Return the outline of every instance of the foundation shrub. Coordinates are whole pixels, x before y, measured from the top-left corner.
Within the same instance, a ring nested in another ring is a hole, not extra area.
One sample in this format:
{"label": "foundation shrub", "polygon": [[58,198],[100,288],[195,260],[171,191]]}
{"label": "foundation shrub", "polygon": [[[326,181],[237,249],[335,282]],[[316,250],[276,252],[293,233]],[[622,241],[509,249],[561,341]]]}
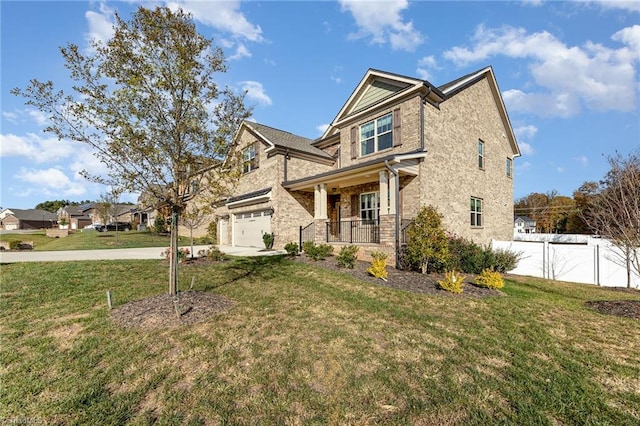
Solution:
{"label": "foundation shrub", "polygon": [[284,246],[284,250],[286,251],[288,255],[292,257],[297,256],[299,252],[299,248],[297,243],[293,242],[289,242]]}
{"label": "foundation shrub", "polygon": [[461,274],[462,273],[452,270],[445,273],[445,276],[443,280],[438,281],[438,286],[442,289],[452,293],[459,294],[463,292],[464,286],[464,281],[466,277]]}
{"label": "foundation shrub", "polygon": [[337,257],[337,262],[338,266],[353,269],[355,266],[357,258],[357,252],[359,251],[359,247],[355,245],[348,245],[342,247]]}
{"label": "foundation shrub", "polygon": [[494,270],[500,273],[504,273],[508,271],[512,270],[516,268],[522,256],[522,252],[516,252],[506,249],[497,249],[493,251],[494,255]]}
{"label": "foundation shrub", "polygon": [[489,269],[484,269],[481,274],[476,277],[474,281],[475,284],[480,287],[495,289],[500,289],[504,287],[504,281],[500,273]]}
{"label": "foundation shrub", "polygon": [[375,251],[371,253],[372,261],[370,266],[367,270],[368,273],[374,277],[386,280],[388,273],[386,269],[387,261],[387,254],[380,252]]}
{"label": "foundation shrub", "polygon": [[313,242],[309,242],[309,244],[306,243],[302,246],[306,247],[304,251],[305,251],[306,255],[315,261],[323,260],[327,257],[331,256],[333,252],[333,246],[327,244],[323,244],[317,245]]}

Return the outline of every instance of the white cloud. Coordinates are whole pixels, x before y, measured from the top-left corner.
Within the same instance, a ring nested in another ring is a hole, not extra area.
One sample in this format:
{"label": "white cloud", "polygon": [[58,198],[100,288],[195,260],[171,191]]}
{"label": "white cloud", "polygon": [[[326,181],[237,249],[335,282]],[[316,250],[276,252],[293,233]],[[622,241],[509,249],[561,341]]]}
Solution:
{"label": "white cloud", "polygon": [[85,14],[89,28],[89,32],[85,35],[86,41],[93,41],[105,42],[112,38],[114,31],[113,25],[114,23],[114,10],[106,6],[105,2],[99,2],[99,11],[87,11]]}
{"label": "white cloud", "polygon": [[240,10],[241,2],[236,0],[209,2],[198,0],[194,1],[186,0],[187,1],[167,2],[168,7],[175,10],[179,7],[193,15],[194,19],[202,23],[213,27],[221,31],[231,33],[235,38],[248,40],[254,42],[263,42],[262,30],[260,26],[250,23]]}
{"label": "white cloud", "polygon": [[263,87],[262,83],[254,81],[245,81],[240,83],[243,90],[247,90],[247,98],[251,99],[255,101],[259,104],[267,106],[272,104],[272,100],[266,93]]}
{"label": "white cloud", "polygon": [[526,161],[522,163],[516,163],[516,169],[520,171],[522,171],[529,170],[532,166],[532,164],[530,162]]}
{"label": "white cloud", "polygon": [[77,153],[78,148],[77,144],[67,141],[60,141],[55,137],[49,137],[45,138],[33,133],[28,133],[24,136],[19,136],[12,134],[0,134],[0,157],[24,157],[36,163],[41,163],[52,162],[71,157]]}
{"label": "white cloud", "polygon": [[414,51],[424,40],[423,35],[413,27],[413,21],[405,22],[401,13],[410,6],[407,0],[401,0],[373,2],[346,0],[340,0],[341,10],[350,12],[355,20],[358,27],[358,32],[349,35],[350,40],[371,37],[371,43],[381,45],[389,43],[394,50]]}
{"label": "white cloud", "polygon": [[238,44],[236,50],[235,54],[232,55],[228,57],[228,60],[238,60],[248,56],[248,58],[252,57],[252,54],[244,44]]}
{"label": "white cloud", "polygon": [[558,166],[556,169],[558,173],[564,173],[566,171],[564,167],[562,167]]}
{"label": "white cloud", "polygon": [[518,144],[521,154],[526,155],[532,155],[534,151],[532,145],[526,142],[520,142],[519,140]]}
{"label": "white cloud", "polygon": [[316,128],[318,130],[319,134],[324,134],[324,132],[328,129],[329,125],[330,124],[319,124],[321,125],[317,125]]}
{"label": "white cloud", "polygon": [[78,182],[74,182],[65,175],[63,171],[57,168],[39,169],[32,169],[20,168],[15,177],[20,181],[35,186],[31,190],[32,193],[39,192],[46,196],[80,196],[87,192],[85,186]]}
{"label": "white cloud", "polygon": [[436,60],[434,56],[430,55],[422,58],[418,62],[417,75],[424,80],[430,80],[432,77],[431,70],[437,70],[441,68],[437,64]]}
{"label": "white cloud", "polygon": [[5,119],[13,124],[18,124],[19,122],[20,115],[18,113],[9,111],[2,111],[2,115]]}
{"label": "white cloud", "polygon": [[589,161],[587,157],[583,155],[582,156],[574,157],[573,160],[579,163],[583,168],[587,168],[589,164]]}
{"label": "white cloud", "polygon": [[637,101],[636,63],[640,57],[640,26],[629,27],[615,33],[611,38],[624,46],[616,49],[589,42],[581,46],[568,46],[546,31],[529,34],[525,29],[506,26],[498,28],[489,28],[479,25],[473,37],[471,47],[455,47],[444,53],[445,58],[459,65],[464,65],[500,55],[514,58],[530,60],[529,69],[534,81],[542,90],[527,93],[519,90],[508,90],[503,94],[510,109],[541,115],[567,117],[577,114],[583,106],[596,110],[634,111]]}
{"label": "white cloud", "polygon": [[640,12],[640,3],[636,0],[627,1],[621,0],[599,0],[594,2],[599,5],[604,9],[617,9],[626,10],[630,12]]}
{"label": "white cloud", "polygon": [[532,155],[534,151],[532,145],[528,142],[524,141],[527,140],[529,141],[534,138],[538,130],[536,126],[531,125],[527,125],[514,128],[514,132],[518,141],[518,145],[522,154],[527,155]]}

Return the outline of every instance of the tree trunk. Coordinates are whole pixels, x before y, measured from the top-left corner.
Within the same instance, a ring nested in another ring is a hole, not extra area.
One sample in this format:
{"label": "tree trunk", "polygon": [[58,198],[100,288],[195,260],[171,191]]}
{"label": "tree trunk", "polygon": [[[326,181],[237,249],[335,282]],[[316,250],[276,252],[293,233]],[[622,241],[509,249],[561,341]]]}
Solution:
{"label": "tree trunk", "polygon": [[170,238],[171,240],[170,247],[169,270],[169,294],[175,296],[177,295],[178,289],[178,212],[174,210],[172,214]]}
{"label": "tree trunk", "polygon": [[194,257],[194,249],[193,230],[193,226],[191,226],[190,229],[190,236],[191,254],[191,259],[195,258]]}

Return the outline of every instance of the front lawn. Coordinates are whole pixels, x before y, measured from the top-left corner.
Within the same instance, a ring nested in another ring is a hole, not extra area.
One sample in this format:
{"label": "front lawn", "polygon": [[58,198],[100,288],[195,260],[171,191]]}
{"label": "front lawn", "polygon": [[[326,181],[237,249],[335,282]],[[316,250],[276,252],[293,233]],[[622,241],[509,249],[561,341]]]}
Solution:
{"label": "front lawn", "polygon": [[167,265],[161,260],[51,263],[2,265],[0,304],[0,418],[6,421],[32,420],[56,424],[310,424],[585,424],[637,425],[640,421],[640,320],[599,314],[584,304],[593,300],[640,299],[640,294],[531,278],[507,279],[504,295],[480,298],[413,293],[362,282],[347,275],[275,256],[262,258],[241,258],[214,265],[181,265],[181,288],[187,288],[195,277],[193,289],[222,296],[232,304],[228,309],[196,324],[156,329],[123,328],[110,321],[105,292],[111,290],[115,307],[167,292]]}
{"label": "front lawn", "polygon": [[[46,237],[44,230],[26,234],[19,234],[7,233],[0,235],[0,241],[33,241],[35,251],[84,250],[118,248],[162,247],[170,244],[168,236],[154,234],[149,232],[126,231],[111,231],[107,232],[87,231],[82,232],[78,231],[72,231],[67,237],[59,238]],[[180,237],[179,242],[180,245],[189,245],[189,238],[184,237]]]}

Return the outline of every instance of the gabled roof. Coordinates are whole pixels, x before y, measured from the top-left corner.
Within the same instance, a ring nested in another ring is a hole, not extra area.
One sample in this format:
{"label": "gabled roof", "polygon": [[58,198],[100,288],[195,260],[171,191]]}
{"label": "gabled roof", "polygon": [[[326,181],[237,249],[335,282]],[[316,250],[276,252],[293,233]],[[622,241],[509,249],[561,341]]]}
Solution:
{"label": "gabled roof", "polygon": [[399,98],[419,93],[430,98],[431,102],[437,102],[444,97],[437,88],[426,81],[415,78],[373,69],[369,69],[366,73],[327,129],[321,139],[328,137],[335,133],[341,122],[356,118],[373,106],[394,102]]}
{"label": "gabled roof", "polygon": [[436,107],[441,103],[453,97],[485,77],[488,81],[506,131],[506,136],[516,157],[521,155],[492,67],[489,66],[465,75],[438,87],[425,80],[414,78],[373,69],[369,69],[320,139],[316,141],[316,146],[322,141],[338,132],[340,125],[346,121],[352,120],[364,115],[372,108],[395,103],[402,98],[419,94]]}
{"label": "gabled roof", "polygon": [[57,215],[53,213],[49,212],[45,210],[35,209],[16,209],[12,208],[8,210],[10,210],[16,218],[22,221],[51,221],[49,220],[57,221],[58,219]]}
{"label": "gabled roof", "polygon": [[514,222],[518,221],[522,221],[526,223],[535,223],[535,220],[532,219],[526,216],[517,216],[514,220]]}
{"label": "gabled roof", "polygon": [[265,151],[269,152],[275,149],[277,150],[286,151],[308,155],[333,162],[334,159],[327,153],[313,146],[312,147],[313,140],[258,123],[246,121],[242,124],[241,128],[245,128],[269,146]]}

